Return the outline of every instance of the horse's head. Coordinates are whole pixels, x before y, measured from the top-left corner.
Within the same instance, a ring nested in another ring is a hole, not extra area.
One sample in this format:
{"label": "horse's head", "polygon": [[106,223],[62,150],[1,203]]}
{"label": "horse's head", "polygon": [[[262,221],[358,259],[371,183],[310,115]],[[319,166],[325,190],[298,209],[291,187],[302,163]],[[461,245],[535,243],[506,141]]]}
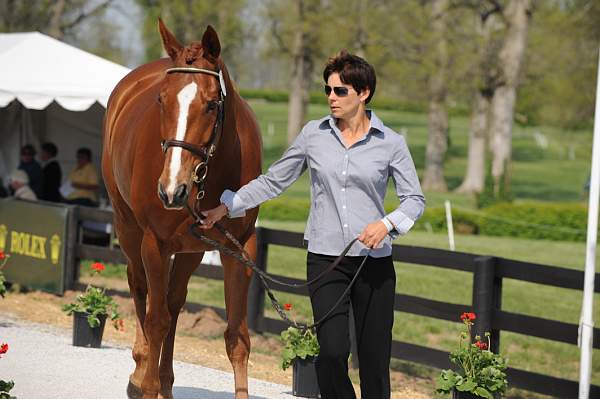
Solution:
{"label": "horse's head", "polygon": [[186,203],[194,183],[198,184],[199,196],[203,196],[203,184],[207,172],[208,162],[215,150],[221,133],[225,91],[225,85],[221,69],[221,62],[219,58],[221,48],[217,34],[211,26],[207,27],[201,42],[193,42],[187,47],[183,47],[159,19],[159,28],[165,50],[173,62],[173,67],[166,71],[157,100],[160,104],[160,127],[162,139],[162,148],[165,155],[163,169],[158,182],[158,194],[165,207],[171,209],[181,209]]}

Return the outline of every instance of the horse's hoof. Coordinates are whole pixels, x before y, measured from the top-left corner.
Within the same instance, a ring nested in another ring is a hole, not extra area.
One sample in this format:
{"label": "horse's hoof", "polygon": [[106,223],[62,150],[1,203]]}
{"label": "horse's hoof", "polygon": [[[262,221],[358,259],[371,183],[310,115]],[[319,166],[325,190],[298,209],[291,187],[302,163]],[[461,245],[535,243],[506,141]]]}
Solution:
{"label": "horse's hoof", "polygon": [[143,393],[141,389],[135,385],[130,381],[129,382],[127,388],[127,397],[130,399],[140,399],[143,397]]}

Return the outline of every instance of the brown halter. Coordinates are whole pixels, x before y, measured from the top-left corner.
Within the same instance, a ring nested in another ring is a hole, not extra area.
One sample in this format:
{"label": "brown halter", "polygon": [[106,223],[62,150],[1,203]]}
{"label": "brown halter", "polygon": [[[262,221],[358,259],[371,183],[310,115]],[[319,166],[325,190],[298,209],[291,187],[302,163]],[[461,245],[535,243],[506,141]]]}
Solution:
{"label": "brown halter", "polygon": [[222,71],[217,72],[203,68],[189,67],[174,67],[166,70],[167,74],[179,72],[182,73],[201,73],[216,76],[219,80],[220,89],[219,94],[219,99],[216,103],[217,107],[217,117],[210,140],[206,146],[201,146],[183,141],[177,140],[162,140],[161,147],[164,154],[171,147],[180,147],[190,152],[201,160],[194,168],[192,176],[193,182],[197,185],[198,191],[196,199],[201,200],[205,196],[204,185],[208,170],[208,163],[210,159],[214,154],[216,150],[222,134],[224,117],[224,101],[226,94],[225,84]]}

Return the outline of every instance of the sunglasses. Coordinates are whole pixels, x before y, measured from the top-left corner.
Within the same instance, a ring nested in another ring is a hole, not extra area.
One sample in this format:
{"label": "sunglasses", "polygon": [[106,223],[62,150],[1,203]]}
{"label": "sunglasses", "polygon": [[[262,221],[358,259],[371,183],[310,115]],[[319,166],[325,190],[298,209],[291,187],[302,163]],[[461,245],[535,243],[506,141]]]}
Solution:
{"label": "sunglasses", "polygon": [[349,91],[350,90],[346,87],[342,86],[332,87],[328,85],[325,85],[324,88],[325,93],[328,98],[332,91],[334,92],[336,96],[340,97],[344,97],[348,95]]}

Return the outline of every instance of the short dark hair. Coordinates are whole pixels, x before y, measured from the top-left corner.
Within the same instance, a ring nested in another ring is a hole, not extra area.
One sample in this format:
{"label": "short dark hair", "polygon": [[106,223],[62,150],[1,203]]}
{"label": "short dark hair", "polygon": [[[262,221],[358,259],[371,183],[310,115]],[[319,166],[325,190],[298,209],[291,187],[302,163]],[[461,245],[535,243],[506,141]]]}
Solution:
{"label": "short dark hair", "polygon": [[21,149],[21,155],[27,155],[34,156],[36,155],[36,151],[34,146],[30,144],[25,144]]}
{"label": "short dark hair", "polygon": [[339,73],[341,81],[345,84],[350,84],[358,94],[366,89],[370,89],[370,94],[364,103],[368,104],[375,93],[376,85],[376,76],[374,68],[366,61],[360,57],[349,53],[343,49],[339,54],[329,59],[324,69],[323,76],[325,83],[327,83],[329,76],[334,73]]}
{"label": "short dark hair", "polygon": [[54,143],[50,142],[47,142],[42,144],[41,149],[51,156],[51,157],[55,157],[58,153],[58,149],[56,145]]}
{"label": "short dark hair", "polygon": [[77,151],[77,156],[83,155],[84,156],[90,161],[92,160],[92,153],[90,149],[85,147],[81,148],[80,147]]}

